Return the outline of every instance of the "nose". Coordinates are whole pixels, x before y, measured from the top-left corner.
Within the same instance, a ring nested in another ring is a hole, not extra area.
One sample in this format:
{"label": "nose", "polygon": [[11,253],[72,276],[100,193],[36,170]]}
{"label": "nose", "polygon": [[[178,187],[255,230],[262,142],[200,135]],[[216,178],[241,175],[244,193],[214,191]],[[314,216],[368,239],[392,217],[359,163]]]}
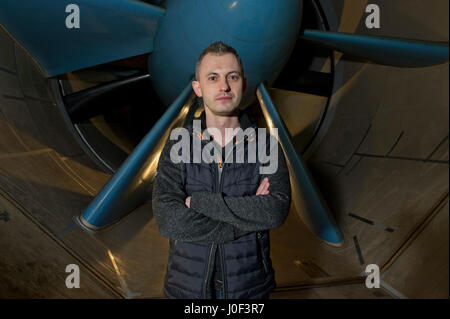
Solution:
{"label": "nose", "polygon": [[228,81],[226,77],[221,77],[219,84],[220,91],[223,92],[228,92],[230,91],[230,87]]}

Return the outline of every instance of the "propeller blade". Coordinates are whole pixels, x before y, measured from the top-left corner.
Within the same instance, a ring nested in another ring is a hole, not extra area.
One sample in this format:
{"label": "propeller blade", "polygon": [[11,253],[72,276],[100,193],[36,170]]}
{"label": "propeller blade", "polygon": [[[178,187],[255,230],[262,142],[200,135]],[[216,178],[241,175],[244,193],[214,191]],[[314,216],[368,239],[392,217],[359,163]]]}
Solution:
{"label": "propeller blade", "polygon": [[148,200],[151,195],[151,189],[160,153],[166,140],[170,134],[171,127],[176,126],[180,126],[186,117],[190,114],[189,110],[195,100],[192,91],[192,85],[189,81],[189,83],[179,96],[172,104],[130,155],[115,174],[110,179],[82,214],[79,219],[81,225],[90,230],[95,230],[106,227],[116,222],[125,215],[133,210],[140,205]]}
{"label": "propeller blade", "polygon": [[301,37],[299,38],[319,44],[328,48],[371,61],[380,64],[401,67],[422,67],[436,65],[447,62],[449,58],[449,50],[448,43],[405,39],[397,38],[373,36],[360,35],[344,33],[313,30],[306,29]]}
{"label": "propeller blade", "polygon": [[[66,95],[63,98],[68,112],[71,119],[74,123],[80,123],[102,113],[111,106],[111,100],[115,100],[120,99],[124,90],[136,87],[136,91],[141,90],[150,85],[150,74],[139,74],[137,75],[133,75],[126,78],[99,85]],[[101,100],[105,98],[105,96],[110,96],[103,104]],[[126,98],[130,99],[134,97],[127,96]]]}
{"label": "propeller blade", "polygon": [[273,128],[278,128],[278,134],[279,140],[287,159],[290,169],[293,199],[295,205],[300,216],[307,226],[311,229],[313,233],[326,242],[334,246],[340,246],[343,242],[343,236],[332,216],[327,206],[301,157],[296,151],[289,134],[283,121],[277,111],[264,85],[260,84],[257,90],[257,94],[262,110],[270,129]]}
{"label": "propeller blade", "polygon": [[160,20],[166,11],[162,8],[146,3],[130,0],[110,0],[106,1],[90,0],[79,0],[75,2],[78,9],[69,6],[69,2],[49,0],[32,1],[2,0],[0,15],[0,24],[37,62],[46,76],[49,77],[117,60],[151,52],[153,48],[153,40]]}

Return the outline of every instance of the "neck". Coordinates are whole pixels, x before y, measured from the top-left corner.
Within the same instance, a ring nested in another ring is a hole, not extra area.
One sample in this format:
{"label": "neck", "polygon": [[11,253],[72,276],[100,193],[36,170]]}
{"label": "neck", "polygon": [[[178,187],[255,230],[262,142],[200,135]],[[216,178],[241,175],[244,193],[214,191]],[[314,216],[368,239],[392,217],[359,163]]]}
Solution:
{"label": "neck", "polygon": [[[219,143],[219,140],[222,147],[226,145],[233,138],[233,134],[226,135],[226,128],[230,128],[234,130],[235,129],[240,127],[240,125],[237,111],[230,115],[217,115],[213,113],[205,106],[206,123],[208,130],[209,134],[213,136],[215,141]],[[218,136],[217,132],[214,132],[214,130],[210,130],[208,129],[215,128],[222,134]]]}

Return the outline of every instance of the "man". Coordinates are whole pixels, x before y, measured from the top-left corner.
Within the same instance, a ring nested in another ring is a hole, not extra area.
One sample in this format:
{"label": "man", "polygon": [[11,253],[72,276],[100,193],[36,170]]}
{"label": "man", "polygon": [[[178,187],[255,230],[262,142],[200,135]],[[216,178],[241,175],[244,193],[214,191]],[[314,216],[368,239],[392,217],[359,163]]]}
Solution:
{"label": "man", "polygon": [[[256,125],[247,113],[238,110],[246,84],[241,60],[234,49],[219,41],[206,48],[197,62],[196,79],[192,85],[197,96],[202,98],[205,109],[199,120],[186,126],[192,148],[186,161],[175,163],[171,157],[171,151],[177,141],[169,139],[161,154],[153,189],[153,212],[156,223],[162,235],[170,238],[169,258],[165,280],[164,292],[167,297],[192,299],[203,298],[259,298],[267,298],[275,286],[274,273],[270,259],[269,230],[279,227],[284,223],[289,210],[291,193],[288,169],[281,149],[277,142],[271,150],[269,141],[272,137],[268,134],[262,136],[267,139],[265,152],[277,151],[277,168],[274,174],[260,174],[264,161],[258,160],[251,162],[249,153],[244,163],[235,163],[229,159],[237,158],[240,152],[248,153],[257,136],[250,138],[231,132],[235,129],[256,129]],[[217,160],[208,163],[202,155],[201,161],[195,161],[194,155],[197,151],[204,155],[215,151],[219,154]],[[208,152],[201,151],[212,145]]]}

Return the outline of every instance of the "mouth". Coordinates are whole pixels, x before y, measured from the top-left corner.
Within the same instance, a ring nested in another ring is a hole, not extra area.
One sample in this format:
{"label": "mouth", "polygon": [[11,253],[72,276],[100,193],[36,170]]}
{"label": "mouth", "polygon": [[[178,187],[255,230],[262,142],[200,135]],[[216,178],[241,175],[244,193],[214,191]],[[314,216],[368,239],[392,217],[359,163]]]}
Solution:
{"label": "mouth", "polygon": [[232,97],[228,96],[224,96],[216,98],[216,100],[221,101],[227,101],[232,99]]}

